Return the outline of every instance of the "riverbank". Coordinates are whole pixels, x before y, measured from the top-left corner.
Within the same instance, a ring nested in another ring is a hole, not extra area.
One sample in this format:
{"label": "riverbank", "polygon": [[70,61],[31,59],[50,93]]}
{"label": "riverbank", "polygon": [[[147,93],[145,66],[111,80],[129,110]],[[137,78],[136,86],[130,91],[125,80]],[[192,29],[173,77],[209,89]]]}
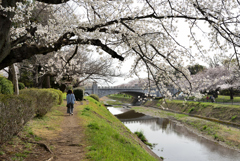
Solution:
{"label": "riverbank", "polygon": [[122,95],[118,96],[119,95],[109,95],[108,97],[104,96],[106,97],[102,98],[102,102],[103,100],[105,104],[112,105],[122,105],[123,102],[127,103],[131,103],[133,102],[133,98],[131,97],[122,97]]}
{"label": "riverbank", "polygon": [[[233,123],[239,124],[239,106],[222,105],[209,103],[189,102],[185,102],[185,104],[181,101],[167,101],[166,104],[162,104],[162,102],[158,100],[152,100],[154,101],[149,101],[144,104],[145,107],[141,106],[137,107],[132,105],[131,108],[137,112],[143,113],[150,116],[166,118],[170,118],[179,122],[198,135],[208,139],[216,143],[232,149],[234,149],[240,152],[240,129],[229,126]],[[208,118],[211,118],[215,121],[211,121],[204,119],[199,118],[195,116],[200,116]],[[219,123],[219,119],[220,120],[231,123],[228,125],[224,125]]]}
{"label": "riverbank", "polygon": [[199,102],[189,101],[185,102],[182,100],[172,100],[170,101],[168,100],[164,102],[161,100],[155,100],[151,101],[148,101],[143,105],[157,108],[178,113],[185,114],[196,117],[201,117],[205,119],[209,119],[212,121],[214,121],[231,125],[235,125],[240,127],[240,106],[238,105],[219,104],[215,103],[207,102]]}
{"label": "riverbank", "polygon": [[81,113],[79,113],[79,117],[84,118],[84,124],[86,128],[86,132],[85,133],[89,141],[87,142],[90,144],[89,148],[90,152],[87,154],[91,156],[91,160],[133,160],[162,160],[158,156],[153,153],[148,147],[141,142],[139,138],[125,127],[120,120],[119,120],[108,111],[107,108],[100,103],[89,97],[89,105],[82,107]]}
{"label": "riverbank", "polygon": [[42,118],[35,118],[27,123],[24,130],[20,133],[12,140],[5,144],[0,146],[0,160],[6,161],[11,160],[33,161],[42,160],[50,161],[81,160],[90,160],[94,161],[99,160],[146,160],[152,161],[161,160],[158,156],[153,153],[149,148],[140,141],[136,135],[132,133],[100,103],[90,97],[85,101],[76,103],[74,110],[74,114],[70,117],[66,112],[66,102],[59,106],[54,107],[47,115]]}
{"label": "riverbank", "polygon": [[157,117],[165,118],[169,118],[176,121],[186,127],[197,135],[203,137],[216,143],[216,144],[220,144],[226,147],[236,150],[240,152],[240,130],[232,127],[220,124],[219,123],[206,120],[188,116],[188,115],[174,113],[150,107],[140,107],[132,106],[131,108],[137,112],[145,114],[150,116]]}

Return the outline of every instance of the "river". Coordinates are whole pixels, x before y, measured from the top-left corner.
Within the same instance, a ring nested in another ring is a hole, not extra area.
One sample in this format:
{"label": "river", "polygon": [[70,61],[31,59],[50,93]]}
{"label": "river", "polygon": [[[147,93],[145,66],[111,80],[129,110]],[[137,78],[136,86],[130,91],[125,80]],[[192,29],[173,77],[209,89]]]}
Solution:
{"label": "river", "polygon": [[164,157],[164,161],[240,161],[240,153],[236,151],[222,146],[217,143],[208,140],[202,137],[195,134],[180,124],[166,118],[156,118],[142,114],[136,112],[132,110],[124,108],[120,108],[108,107],[109,111],[123,122],[123,124],[133,132],[138,131],[142,131],[149,143],[156,144],[151,150],[160,157]]}

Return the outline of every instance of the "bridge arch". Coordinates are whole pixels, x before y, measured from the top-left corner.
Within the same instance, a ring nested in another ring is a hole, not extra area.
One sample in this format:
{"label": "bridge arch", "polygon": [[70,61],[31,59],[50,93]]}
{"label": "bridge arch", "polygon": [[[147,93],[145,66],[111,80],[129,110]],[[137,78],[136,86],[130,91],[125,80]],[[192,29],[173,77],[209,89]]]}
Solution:
{"label": "bridge arch", "polygon": [[[99,97],[100,98],[104,96],[111,95],[109,94],[121,93],[125,93],[133,96],[137,98],[138,96],[143,97],[145,97],[145,95],[149,94],[149,90],[143,89],[140,87],[136,85],[133,87],[98,87],[97,83],[95,81],[92,86],[93,87],[85,87],[85,93],[92,94],[97,94]],[[155,96],[156,97],[163,97],[163,96],[156,88],[152,88],[150,89],[151,93],[150,94]],[[175,93],[177,93],[177,90],[173,88],[169,88],[170,92],[174,94]]]}
{"label": "bridge arch", "polygon": [[[85,89],[85,93],[92,94],[97,94],[99,97],[100,98],[104,96],[106,96],[112,94],[121,93],[125,93],[133,96],[136,97],[140,96],[141,97],[145,95],[146,94],[148,94],[148,91],[143,89],[140,87],[135,87],[137,86],[133,87],[99,87],[94,84],[92,87],[86,87]],[[160,96],[159,92],[155,92],[154,94],[158,97]]]}
{"label": "bridge arch", "polygon": [[122,93],[130,95],[134,97],[138,97],[138,96],[142,97],[146,96],[145,95],[144,91],[140,92],[142,91],[138,91],[130,90],[132,91],[124,90],[99,90],[98,93],[99,97],[108,96],[106,95],[115,94]]}

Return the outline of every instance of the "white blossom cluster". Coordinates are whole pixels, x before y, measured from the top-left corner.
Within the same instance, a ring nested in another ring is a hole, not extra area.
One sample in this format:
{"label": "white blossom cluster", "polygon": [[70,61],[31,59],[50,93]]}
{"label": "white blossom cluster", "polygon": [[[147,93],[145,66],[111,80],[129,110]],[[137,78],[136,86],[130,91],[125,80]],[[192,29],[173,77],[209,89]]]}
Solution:
{"label": "white blossom cluster", "polygon": [[[131,69],[130,76],[133,74],[139,75],[139,71],[147,71],[149,82],[153,80],[155,86],[159,88],[166,97],[171,98],[171,92],[167,89],[170,86],[180,90],[189,95],[193,94],[197,97],[201,96],[195,89],[202,90],[205,86],[209,86],[209,82],[216,85],[226,78],[210,79],[203,79],[200,83],[197,78],[192,78],[185,64],[193,64],[199,60],[206,61],[207,58],[220,51],[218,55],[224,54],[229,58],[238,57],[240,44],[240,22],[239,20],[240,6],[237,1],[201,0],[186,0],[182,1],[172,0],[167,1],[163,0],[148,1],[142,0],[134,0],[124,1],[114,0],[110,1],[106,0],[71,0],[66,3],[54,4],[43,3],[36,1],[30,1],[18,2],[15,7],[4,7],[0,5],[0,10],[4,11],[7,17],[8,12],[15,12],[14,16],[10,18],[12,25],[10,31],[10,35],[11,41],[20,41],[11,48],[20,48],[23,44],[35,46],[40,48],[58,50],[62,47],[77,44],[89,46],[98,46],[96,51],[101,55],[104,51],[110,54],[117,54],[123,57],[134,59],[134,63]],[[66,66],[62,71],[64,63],[62,63],[67,61],[67,56],[62,55],[61,52],[57,52],[48,62],[47,66],[49,71],[58,73],[57,82],[72,67],[80,69],[82,64],[81,57],[71,62],[71,67]],[[102,43],[97,45],[95,40],[99,40]],[[178,36],[183,34],[186,36],[181,39]],[[24,37],[27,37],[24,42],[19,40]],[[186,26],[186,29],[180,30],[181,26]]]}
{"label": "white blossom cluster", "polygon": [[94,58],[89,54],[87,53],[92,51],[92,49],[83,46],[79,46],[77,54],[71,59],[70,58],[73,53],[74,53],[73,46],[70,47],[66,48],[62,51],[54,52],[47,55],[48,58],[46,59],[45,60],[43,56],[38,56],[37,61],[32,64],[37,65],[40,63],[42,67],[40,72],[39,73],[39,79],[43,76],[48,74],[49,75],[54,76],[55,82],[56,83],[60,84],[64,84],[63,78],[71,78],[71,79],[75,84],[79,84],[84,82],[87,80],[91,79],[95,79],[108,80],[109,82],[112,80],[111,76],[117,76],[117,72],[116,74],[112,67],[112,63],[111,59],[110,61],[106,59],[102,60],[98,60]]}

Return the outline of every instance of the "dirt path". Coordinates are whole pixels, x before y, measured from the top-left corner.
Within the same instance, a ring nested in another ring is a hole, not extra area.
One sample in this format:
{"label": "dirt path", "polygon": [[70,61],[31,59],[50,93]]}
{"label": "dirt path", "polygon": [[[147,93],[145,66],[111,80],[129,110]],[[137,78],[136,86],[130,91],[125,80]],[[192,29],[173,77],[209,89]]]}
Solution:
{"label": "dirt path", "polygon": [[53,140],[49,140],[49,145],[53,148],[52,153],[53,151],[54,156],[52,160],[57,161],[64,161],[73,160],[71,161],[80,160],[86,160],[85,155],[85,148],[86,146],[84,136],[84,130],[81,124],[81,120],[77,115],[78,111],[79,113],[79,108],[75,108],[80,105],[79,101],[75,106],[74,110],[73,115],[69,116],[66,112],[66,107],[59,107],[59,111],[61,111],[64,115],[64,119],[61,125],[62,130],[59,136]]}
{"label": "dirt path", "polygon": [[[67,112],[66,101],[62,105],[57,107],[54,109],[59,111],[50,116],[46,124],[44,121],[39,121],[40,126],[38,127],[41,129],[34,131],[34,135],[31,131],[26,130],[21,132],[15,137],[10,141],[0,146],[0,160],[3,161],[17,160],[32,161],[82,161],[89,160],[86,157],[86,145],[87,147],[85,136],[84,129],[81,118],[77,116],[78,112],[82,109],[78,107],[82,104],[89,104],[85,101],[81,102],[77,102],[73,111],[74,115],[69,116],[66,112]],[[57,121],[56,122],[49,122],[53,125],[48,125],[49,121],[53,121]],[[35,140],[37,137],[42,139],[38,140]],[[54,126],[52,130],[50,126]],[[53,130],[55,126],[57,130]],[[55,120],[57,119],[62,119],[60,120]],[[38,126],[33,127],[37,128]]]}
{"label": "dirt path", "polygon": [[[66,100],[63,106],[59,106],[54,109],[61,112],[53,112],[49,117],[46,124],[44,121],[36,122],[41,124],[40,129],[36,130],[38,126],[34,126],[33,130],[35,135],[31,134],[31,137],[26,135],[29,135],[28,130],[19,135],[19,137],[15,137],[12,141],[4,145],[4,149],[0,147],[0,160],[3,161],[17,160],[32,161],[84,161],[88,160],[86,154],[88,150],[86,150],[88,145],[86,140],[85,131],[84,133],[85,127],[82,125],[83,121],[80,116],[79,118],[77,115],[81,109],[79,106],[82,104],[88,104],[87,100],[82,102],[84,103],[77,102],[73,112],[74,114],[70,116],[66,113],[66,106],[65,108]],[[149,154],[154,155],[149,148],[147,148],[139,139],[139,144],[149,152]],[[40,140],[34,140],[35,136],[41,138]],[[48,124],[49,120],[53,125]],[[52,122],[56,120],[56,123]],[[27,154],[25,158],[25,154]]]}

